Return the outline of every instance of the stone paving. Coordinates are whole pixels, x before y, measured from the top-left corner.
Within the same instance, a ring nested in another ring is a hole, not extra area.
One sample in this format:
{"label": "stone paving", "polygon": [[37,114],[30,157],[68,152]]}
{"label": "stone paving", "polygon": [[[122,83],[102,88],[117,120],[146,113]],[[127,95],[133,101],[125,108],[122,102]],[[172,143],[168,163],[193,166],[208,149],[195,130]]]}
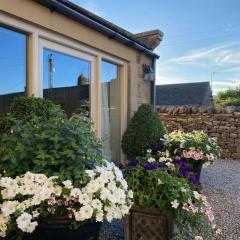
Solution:
{"label": "stone paving", "polygon": [[218,238],[218,240],[240,240],[240,161],[234,160],[220,160],[210,167],[203,170],[201,180],[203,184],[203,192],[207,195],[215,213],[216,220],[219,225],[221,225],[222,230],[222,234]]}

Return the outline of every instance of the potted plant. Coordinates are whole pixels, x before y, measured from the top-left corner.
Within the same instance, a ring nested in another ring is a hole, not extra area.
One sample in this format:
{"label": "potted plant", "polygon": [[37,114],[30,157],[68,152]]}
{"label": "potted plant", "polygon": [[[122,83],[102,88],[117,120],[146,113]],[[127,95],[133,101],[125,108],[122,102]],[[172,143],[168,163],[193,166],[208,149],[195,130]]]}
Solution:
{"label": "potted plant", "polygon": [[114,219],[120,219],[128,213],[132,200],[132,193],[128,189],[126,181],[123,178],[121,171],[112,163],[106,163],[93,170],[84,170],[84,182],[77,186],[73,181],[69,180],[62,181],[58,176],[47,177],[47,175],[28,172],[15,178],[3,177],[0,180],[1,195],[0,232],[0,237],[8,237],[5,239],[29,239],[40,240],[44,237],[45,240],[56,239],[67,239],[71,240],[80,239],[98,239],[102,220],[106,220],[110,222]]}
{"label": "potted plant", "polygon": [[[214,222],[214,216],[210,205],[208,202],[206,197],[194,189],[190,182],[186,178],[180,177],[162,167],[160,162],[156,162],[155,158],[149,158],[147,161],[139,159],[137,164],[124,167],[125,169],[126,179],[130,188],[134,191],[134,207],[131,208],[130,213],[125,222],[126,226],[125,239],[129,240],[136,239],[141,239],[143,240],[152,238],[161,240],[176,239],[188,239],[189,234],[197,239],[201,239],[202,234],[220,233],[220,230]],[[209,224],[205,223],[206,218],[209,222]]]}
{"label": "potted plant", "polygon": [[199,180],[200,178],[202,166],[207,167],[220,157],[220,148],[217,144],[215,140],[202,131],[185,132],[179,131],[175,131],[171,133],[164,135],[163,140],[165,147],[169,153],[171,157],[180,157],[187,160],[188,164]]}
{"label": "potted plant", "polygon": [[[53,239],[98,239],[100,223],[104,220],[110,221],[115,218],[122,218],[130,210],[132,193],[128,188],[120,170],[113,164],[107,163],[102,157],[100,141],[96,137],[92,129],[92,123],[87,114],[75,115],[69,118],[61,109],[53,104],[53,109],[46,108],[49,113],[48,117],[43,117],[36,107],[31,110],[31,116],[11,113],[8,116],[11,120],[1,133],[0,144],[0,167],[1,171],[0,186],[0,236],[9,239],[40,239],[44,236],[44,240]],[[24,114],[24,109],[28,109],[32,102],[41,106],[46,102],[41,99],[21,99],[25,104],[19,108]]]}

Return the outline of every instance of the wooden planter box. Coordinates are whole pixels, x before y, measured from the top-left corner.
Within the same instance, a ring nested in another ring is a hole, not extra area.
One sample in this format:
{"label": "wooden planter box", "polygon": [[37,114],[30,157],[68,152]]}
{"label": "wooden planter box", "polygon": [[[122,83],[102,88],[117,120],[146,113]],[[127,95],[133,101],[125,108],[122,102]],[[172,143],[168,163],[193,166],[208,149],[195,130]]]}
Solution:
{"label": "wooden planter box", "polygon": [[170,240],[172,236],[173,230],[173,216],[170,214],[161,214],[158,209],[150,209],[133,206],[130,211],[130,213],[125,219],[125,240]]}

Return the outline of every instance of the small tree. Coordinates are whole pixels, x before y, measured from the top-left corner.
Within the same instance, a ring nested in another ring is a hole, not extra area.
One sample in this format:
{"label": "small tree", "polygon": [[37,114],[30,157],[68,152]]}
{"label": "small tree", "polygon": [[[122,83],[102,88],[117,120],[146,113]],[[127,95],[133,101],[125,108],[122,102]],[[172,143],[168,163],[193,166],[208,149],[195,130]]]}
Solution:
{"label": "small tree", "polygon": [[146,150],[151,148],[156,145],[160,143],[160,137],[166,133],[166,130],[159,117],[156,111],[151,105],[144,104],[139,107],[138,112],[136,112],[130,122],[128,127],[123,136],[122,141],[122,147],[123,151],[127,156],[132,157],[140,156],[145,154]]}
{"label": "small tree", "polygon": [[240,106],[240,89],[238,88],[234,89],[230,89],[222,91],[219,92],[214,100],[214,105],[219,107],[234,106]]}

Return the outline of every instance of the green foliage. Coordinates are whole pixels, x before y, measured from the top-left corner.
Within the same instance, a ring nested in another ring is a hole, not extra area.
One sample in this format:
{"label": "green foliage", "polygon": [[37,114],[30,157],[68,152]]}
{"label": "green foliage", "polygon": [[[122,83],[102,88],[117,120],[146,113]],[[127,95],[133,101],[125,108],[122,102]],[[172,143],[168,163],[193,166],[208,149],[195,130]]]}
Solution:
{"label": "green foliage", "polygon": [[[11,110],[18,118],[12,118],[12,122],[10,131],[1,135],[0,142],[0,169],[4,171],[6,176],[15,176],[23,174],[29,170],[34,172],[43,173],[49,176],[55,175],[59,175],[61,179],[71,179],[76,181],[80,180],[85,169],[92,169],[94,166],[102,161],[101,146],[92,129],[91,122],[89,118],[84,115],[73,115],[69,120],[61,109],[50,102],[42,99],[35,99],[31,98],[30,102],[37,108],[31,111],[29,101],[25,98],[23,103],[27,102],[26,107],[19,105],[19,112]],[[48,116],[44,116],[38,111],[37,106],[41,107],[43,115],[45,112]],[[24,109],[31,115],[31,118],[25,114]],[[20,116],[23,116],[23,120],[20,120]],[[49,112],[46,110],[49,105]],[[17,105],[13,105],[13,110]]]}
{"label": "green foliage", "polygon": [[[187,180],[183,178],[179,178],[176,176],[168,174],[167,172],[160,169],[152,170],[145,170],[141,167],[138,166],[135,170],[129,170],[126,175],[126,179],[128,183],[129,188],[134,192],[134,203],[139,206],[143,207],[152,208],[158,208],[162,213],[174,211],[170,203],[176,199],[183,203],[187,202],[190,197],[192,193],[190,189],[191,189]],[[186,193],[181,192],[181,186],[188,190]]]}
{"label": "green foliage", "polygon": [[4,117],[0,119],[0,135],[9,132],[12,126],[16,120],[20,120],[23,124],[24,123],[30,120],[35,117],[39,118],[39,120],[43,121],[47,120],[52,117],[54,117],[58,115],[62,115],[63,119],[66,116],[64,112],[61,108],[61,107],[48,100],[40,98],[30,97],[24,97],[20,96],[15,98],[10,108],[10,110],[8,114]]}
{"label": "green foliage", "polygon": [[138,112],[136,112],[131,120],[127,129],[123,136],[122,141],[122,148],[124,153],[130,157],[142,156],[146,151],[147,149],[151,149],[153,146],[158,144],[161,136],[165,134],[166,130],[159,118],[157,113],[151,105],[144,104],[139,107]]}
{"label": "green foliage", "polygon": [[221,91],[219,92],[214,100],[214,105],[219,107],[234,106],[240,106],[240,89],[229,89],[227,90]]}

